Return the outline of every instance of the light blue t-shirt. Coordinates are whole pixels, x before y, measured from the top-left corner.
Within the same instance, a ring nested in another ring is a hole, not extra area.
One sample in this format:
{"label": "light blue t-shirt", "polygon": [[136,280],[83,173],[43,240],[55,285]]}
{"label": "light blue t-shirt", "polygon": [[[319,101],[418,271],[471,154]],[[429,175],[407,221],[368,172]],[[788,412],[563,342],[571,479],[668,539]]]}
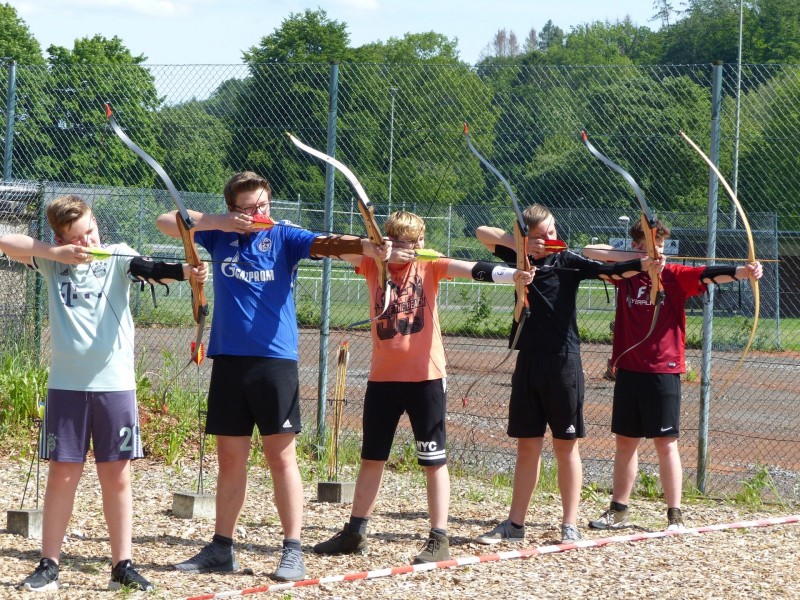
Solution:
{"label": "light blue t-shirt", "polygon": [[295,307],[292,292],[300,259],[309,257],[310,247],[317,234],[284,222],[270,229],[247,235],[217,231],[198,231],[194,239],[209,252],[213,260],[214,306],[208,356],[229,355],[291,359],[298,360],[298,337]]}
{"label": "light blue t-shirt", "polygon": [[34,257],[33,267],[41,273],[48,285],[50,328],[52,358],[48,384],[48,388],[81,391],[122,391],[135,389],[134,358],[134,327],[129,305],[130,280],[127,275],[130,263],[138,253],[124,243],[104,247],[115,255],[103,260],[96,259],[87,265],[70,265]]}

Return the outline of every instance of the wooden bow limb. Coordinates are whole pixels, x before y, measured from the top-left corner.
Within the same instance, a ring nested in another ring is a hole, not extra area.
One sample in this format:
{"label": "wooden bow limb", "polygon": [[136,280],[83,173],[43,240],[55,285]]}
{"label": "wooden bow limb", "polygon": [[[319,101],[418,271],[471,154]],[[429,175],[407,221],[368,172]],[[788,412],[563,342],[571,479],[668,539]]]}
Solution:
{"label": "wooden bow limb", "polygon": [[[745,228],[748,242],[748,263],[752,264],[757,262],[753,235],[749,221],[739,200],[730,185],[713,162],[685,132],[679,131],[680,136],[694,149],[707,164],[719,180],[737,211]],[[760,290],[758,280],[751,275],[750,280],[754,298],[754,315],[752,327],[748,341],[732,375],[736,374],[743,363],[747,353],[752,345],[758,324],[760,308]]]}
{"label": "wooden bow limb", "polygon": [[[384,244],[383,236],[375,217],[374,207],[357,177],[348,167],[333,157],[328,155],[305,144],[288,132],[286,134],[292,143],[301,150],[329,164],[342,173],[356,192],[356,196],[358,200],[358,208],[364,222],[368,239],[375,245],[380,246]],[[374,317],[366,321],[352,324],[350,327],[371,322],[381,317],[388,308],[391,294],[390,285],[391,281],[386,261],[380,260],[378,264],[378,287],[383,290],[384,296],[381,311]]]}

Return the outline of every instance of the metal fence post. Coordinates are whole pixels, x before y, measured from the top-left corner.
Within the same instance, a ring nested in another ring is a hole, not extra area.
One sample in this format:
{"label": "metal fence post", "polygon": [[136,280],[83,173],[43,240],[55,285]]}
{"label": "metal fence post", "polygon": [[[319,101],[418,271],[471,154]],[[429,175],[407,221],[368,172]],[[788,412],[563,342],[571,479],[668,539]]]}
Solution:
{"label": "metal fence post", "polygon": [[[331,262],[331,258],[324,258],[323,262],[319,354],[318,399],[317,427],[318,431],[318,444],[321,449],[325,441],[325,428],[327,385],[327,357],[330,333]],[[334,156],[336,145],[336,118],[338,99],[338,62],[332,61],[330,67],[329,94],[329,105],[327,129],[327,142],[326,151],[328,155]],[[324,230],[328,232],[333,231],[334,167],[326,162],[325,184]]]}
{"label": "metal fence post", "polygon": [[11,60],[8,69],[8,85],[6,109],[6,122],[4,146],[4,152],[3,173],[4,181],[10,181],[12,177],[12,167],[13,145],[14,129],[16,85],[16,61]]}
{"label": "metal fence post", "polygon": [[[714,285],[709,285],[707,291],[708,297],[703,307],[701,378],[701,390],[699,411],[697,473],[697,488],[702,493],[706,493],[707,481],[709,412],[710,408],[713,318],[714,314]],[[710,158],[715,164],[719,164],[720,132],[720,114],[722,99],[722,61],[715,61],[712,68],[711,137]],[[708,264],[713,266],[716,252],[718,180],[715,173],[709,169],[709,182],[707,220],[707,250]]]}

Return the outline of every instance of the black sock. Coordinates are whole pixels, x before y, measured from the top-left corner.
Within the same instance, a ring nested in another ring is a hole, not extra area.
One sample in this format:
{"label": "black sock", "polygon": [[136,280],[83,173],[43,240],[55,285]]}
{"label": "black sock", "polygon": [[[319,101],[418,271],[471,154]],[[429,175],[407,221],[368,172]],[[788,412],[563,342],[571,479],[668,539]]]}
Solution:
{"label": "black sock", "polygon": [[366,535],[369,518],[367,517],[357,517],[351,516],[347,528],[347,533],[357,533],[361,535]]}
{"label": "black sock", "polygon": [[623,504],[612,500],[610,504],[610,508],[613,510],[620,512],[624,511],[628,509],[628,505],[627,504]]}
{"label": "black sock", "polygon": [[233,539],[225,536],[220,535],[215,533],[212,539],[212,542],[225,547],[233,547]]}
{"label": "black sock", "polygon": [[520,525],[521,524],[517,524],[512,521],[509,520],[510,525],[516,529],[522,529],[524,528],[524,524]]}
{"label": "black sock", "polygon": [[431,528],[430,532],[433,533],[437,534],[437,535],[446,537],[447,535],[446,529],[440,528]]}

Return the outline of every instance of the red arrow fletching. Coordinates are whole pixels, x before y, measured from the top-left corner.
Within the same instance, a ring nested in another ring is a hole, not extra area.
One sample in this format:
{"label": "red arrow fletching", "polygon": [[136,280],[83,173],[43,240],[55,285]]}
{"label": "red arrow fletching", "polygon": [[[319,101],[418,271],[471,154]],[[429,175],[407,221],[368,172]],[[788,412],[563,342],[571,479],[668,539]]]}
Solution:
{"label": "red arrow fletching", "polygon": [[564,241],[555,239],[557,240],[545,240],[544,244],[545,246],[545,251],[549,253],[558,253],[567,250],[567,245]]}

